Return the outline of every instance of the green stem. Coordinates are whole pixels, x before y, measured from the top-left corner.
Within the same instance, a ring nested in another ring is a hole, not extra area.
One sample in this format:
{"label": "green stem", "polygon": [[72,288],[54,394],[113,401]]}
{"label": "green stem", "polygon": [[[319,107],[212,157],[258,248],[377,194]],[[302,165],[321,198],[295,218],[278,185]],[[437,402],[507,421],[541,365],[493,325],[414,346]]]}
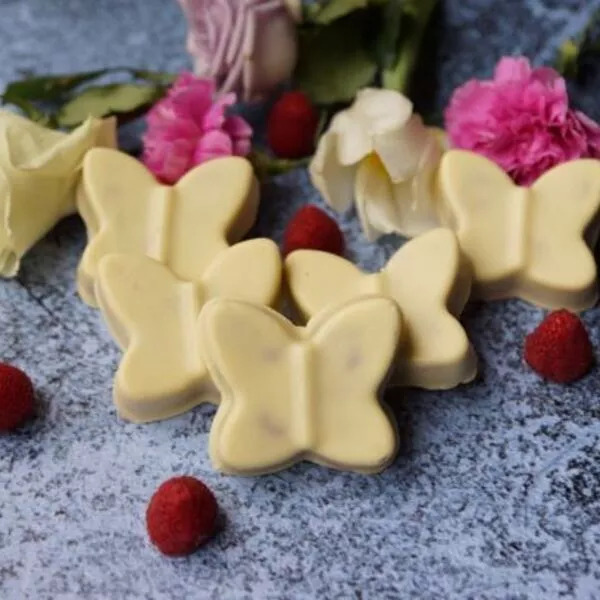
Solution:
{"label": "green stem", "polygon": [[438,0],[408,0],[403,10],[406,18],[409,22],[406,33],[401,35],[402,41],[398,50],[398,59],[390,68],[384,69],[382,77],[383,87],[405,93],[407,92],[419,55],[424,35]]}
{"label": "green stem", "polygon": [[259,179],[263,179],[266,177],[280,175],[295,169],[308,166],[310,162],[310,157],[299,159],[284,159],[273,157],[258,149],[254,149],[248,158],[254,167]]}

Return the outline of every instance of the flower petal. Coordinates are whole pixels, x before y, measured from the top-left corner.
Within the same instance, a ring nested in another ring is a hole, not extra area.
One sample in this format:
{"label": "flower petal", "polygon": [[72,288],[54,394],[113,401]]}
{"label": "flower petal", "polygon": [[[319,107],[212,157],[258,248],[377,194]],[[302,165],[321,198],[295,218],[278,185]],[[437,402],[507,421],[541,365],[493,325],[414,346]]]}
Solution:
{"label": "flower petal", "polygon": [[384,132],[374,137],[374,149],[384,165],[391,179],[394,183],[403,181],[412,177],[417,169],[423,153],[430,142],[432,134],[424,125],[420,116],[415,114],[406,122],[401,130],[392,130],[388,132]]}
{"label": "flower petal", "polygon": [[355,165],[372,152],[372,143],[368,135],[368,131],[360,120],[355,118],[350,111],[342,111],[335,116],[331,125],[330,130],[336,137],[337,143],[337,147],[336,151],[339,163],[345,166]]}
{"label": "flower petal", "polygon": [[396,231],[407,237],[415,237],[429,230],[440,226],[440,216],[437,211],[441,200],[437,197],[439,193],[435,184],[435,175],[441,159],[442,153],[440,143],[436,137],[432,137],[422,156],[414,176],[411,181],[401,182],[393,186],[394,203],[397,217]]}
{"label": "flower petal", "polygon": [[198,165],[213,159],[232,155],[233,151],[233,144],[231,139],[226,133],[216,130],[207,133],[202,137],[196,147],[193,158],[194,164]]}
{"label": "flower petal", "polygon": [[374,241],[383,234],[398,231],[398,223],[397,212],[395,208],[391,181],[383,165],[376,155],[372,155],[362,160],[358,167],[355,184],[356,207],[361,226],[366,237],[370,241]]}
{"label": "flower petal", "polygon": [[343,165],[339,162],[337,152],[337,135],[331,131],[321,137],[315,154],[309,167],[309,172],[313,185],[319,190],[327,204],[335,210],[340,212],[346,210],[351,206],[354,194],[353,188],[356,167]]}

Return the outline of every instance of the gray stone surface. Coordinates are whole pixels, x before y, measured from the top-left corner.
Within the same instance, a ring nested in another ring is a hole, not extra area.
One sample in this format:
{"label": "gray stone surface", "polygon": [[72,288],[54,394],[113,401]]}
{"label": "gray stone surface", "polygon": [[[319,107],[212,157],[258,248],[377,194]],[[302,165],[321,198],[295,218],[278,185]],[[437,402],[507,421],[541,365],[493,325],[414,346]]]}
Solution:
{"label": "gray stone surface", "polygon": [[[38,392],[39,418],[16,435],[0,437],[0,595],[1,599],[336,598],[510,599],[600,598],[600,438],[599,369],[569,388],[544,383],[522,365],[522,337],[542,318],[542,311],[518,301],[471,305],[463,318],[481,358],[481,375],[474,384],[444,394],[408,390],[392,401],[402,430],[402,452],[393,466],[380,476],[364,477],[303,464],[274,476],[246,479],[220,476],[211,470],[205,447],[213,409],[203,407],[172,421],[137,427],[118,420],[110,398],[111,379],[119,356],[98,315],[77,299],[74,283],[75,268],[84,243],[83,225],[74,217],[59,225],[25,260],[19,279],[0,283],[0,359],[20,365],[32,375]],[[22,70],[63,71],[123,64],[175,69],[188,65],[183,49],[184,25],[174,2],[163,0],[0,0],[0,85]],[[470,76],[488,74],[501,53],[523,52],[540,62],[551,60],[559,40],[579,29],[600,1],[570,0],[447,0],[443,24],[432,44],[439,57],[437,92],[421,101],[439,112],[454,86]],[[167,560],[147,542],[143,518],[147,500],[158,484],[174,474],[193,474],[205,480],[217,494],[225,520],[223,532],[202,551],[187,559]],[[300,203],[318,200],[302,172],[266,184],[259,231],[277,234]],[[363,242],[352,217],[341,220],[354,259],[371,269],[380,265],[398,243],[392,239],[373,246]],[[577,94],[592,116],[600,117],[595,86],[589,84]],[[600,343],[600,312],[595,308],[584,315],[596,348]]]}

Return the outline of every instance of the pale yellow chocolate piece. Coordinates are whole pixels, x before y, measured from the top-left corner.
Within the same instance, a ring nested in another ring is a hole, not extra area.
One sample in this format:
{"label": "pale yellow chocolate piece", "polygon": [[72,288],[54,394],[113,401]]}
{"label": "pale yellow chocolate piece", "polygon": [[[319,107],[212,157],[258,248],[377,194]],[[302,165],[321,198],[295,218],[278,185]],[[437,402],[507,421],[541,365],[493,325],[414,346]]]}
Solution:
{"label": "pale yellow chocolate piece", "polygon": [[81,297],[90,305],[95,305],[94,286],[99,261],[108,254],[119,253],[148,256],[168,266],[175,275],[185,281],[200,282],[207,268],[220,253],[243,237],[254,223],[258,208],[258,185],[249,162],[242,158],[230,157],[210,161],[191,170],[174,186],[160,185],[147,169],[136,159],[117,151],[99,149],[88,153],[84,162],[83,180],[79,195],[78,208],[86,224],[89,240],[78,269],[78,286]]}
{"label": "pale yellow chocolate piece", "polygon": [[214,466],[227,474],[255,475],[277,471],[304,459],[335,468],[367,473],[382,471],[393,460],[397,449],[396,427],[378,400],[378,392],[392,362],[400,334],[401,322],[400,314],[393,302],[382,297],[370,297],[338,306],[319,314],[304,328],[296,327],[281,315],[265,307],[232,300],[216,300],[206,305],[200,317],[199,325],[206,363],[215,384],[221,392],[221,401],[210,432],[210,454]]}
{"label": "pale yellow chocolate piece", "polygon": [[293,301],[306,319],[328,306],[352,298],[374,293],[384,295],[394,300],[400,308],[404,319],[403,338],[392,381],[395,385],[420,387],[427,389],[448,389],[470,381],[475,377],[477,369],[476,356],[458,319],[469,297],[471,282],[469,270],[464,265],[455,235],[450,230],[439,228],[424,234],[406,243],[389,261],[386,267],[378,273],[367,274],[345,259],[328,253],[306,250],[292,252],[285,261],[286,274]]}
{"label": "pale yellow chocolate piece", "polygon": [[506,173],[486,158],[464,151],[453,150],[447,153],[441,161],[439,183],[444,205],[444,221],[456,231],[462,250],[471,263],[474,276],[474,296],[488,300],[517,297],[548,308],[566,308],[576,312],[594,306],[598,297],[596,264],[591,250],[597,242],[600,223],[600,161],[589,159],[573,161],[551,169],[528,188],[516,186]]}
{"label": "pale yellow chocolate piece", "polygon": [[184,412],[201,403],[218,401],[218,397],[211,383],[198,347],[200,341],[196,322],[205,301],[222,296],[272,305],[278,300],[281,280],[281,261],[278,247],[268,239],[258,239],[240,243],[222,251],[212,263],[198,283],[179,280],[165,265],[141,255],[110,255],[100,261],[96,283],[97,296],[103,315],[111,333],[124,352],[114,383],[113,396],[120,416],[132,422],[147,422],[169,418]]}
{"label": "pale yellow chocolate piece", "polygon": [[75,212],[76,185],[81,173],[81,168],[84,156],[90,148],[101,145],[116,146],[116,122],[112,119],[104,120],[90,119],[69,134],[49,129],[11,112],[0,110],[0,276],[11,277],[17,275],[21,259],[28,250],[64,217]]}

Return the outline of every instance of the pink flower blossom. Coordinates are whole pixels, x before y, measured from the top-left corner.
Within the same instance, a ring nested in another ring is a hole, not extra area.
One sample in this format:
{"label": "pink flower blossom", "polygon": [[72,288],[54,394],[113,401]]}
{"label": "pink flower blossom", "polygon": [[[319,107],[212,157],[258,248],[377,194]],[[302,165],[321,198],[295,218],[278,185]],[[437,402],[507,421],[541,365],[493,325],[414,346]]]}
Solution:
{"label": "pink flower blossom", "polygon": [[187,172],[195,166],[212,159],[231,155],[244,156],[250,153],[252,130],[245,120],[238,116],[226,114],[228,108],[235,104],[237,96],[233,93],[225,94],[215,99],[216,90],[214,81],[210,79],[199,79],[188,73],[182,73],[177,79],[166,97],[157,103],[149,112],[147,116],[148,129],[143,139],[144,148],[143,162],[162,183],[173,184]]}
{"label": "pink flower blossom", "polygon": [[481,154],[500,165],[520,185],[529,185],[551,167],[570,160],[587,157],[600,158],[600,126],[582,113],[569,108],[569,100],[565,80],[552,68],[532,68],[527,59],[505,57],[498,63],[493,80],[471,80],[455,91],[445,114],[446,127],[451,145]]}

